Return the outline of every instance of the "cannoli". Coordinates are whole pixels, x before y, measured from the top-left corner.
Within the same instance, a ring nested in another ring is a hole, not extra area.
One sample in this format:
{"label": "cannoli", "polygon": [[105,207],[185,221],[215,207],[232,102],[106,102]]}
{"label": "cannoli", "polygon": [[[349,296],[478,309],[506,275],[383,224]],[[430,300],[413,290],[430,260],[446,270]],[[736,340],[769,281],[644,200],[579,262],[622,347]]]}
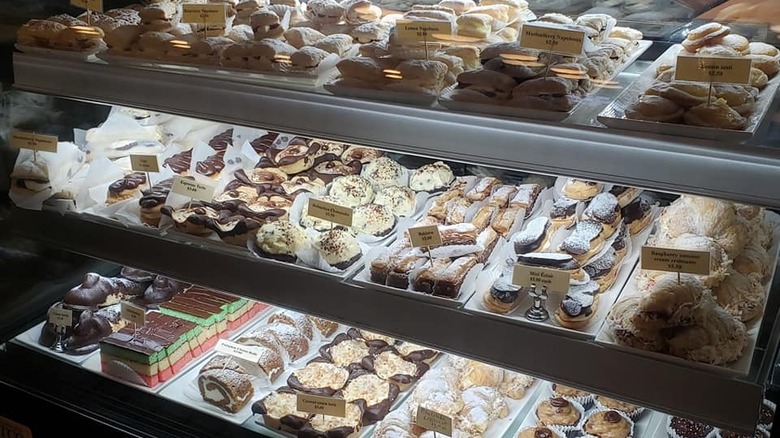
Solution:
{"label": "cannoli", "polygon": [[503,237],[507,237],[519,214],[523,207],[510,207],[499,210],[491,224],[492,228]]}
{"label": "cannoli", "polygon": [[523,231],[517,234],[512,238],[514,249],[516,254],[524,254],[539,251],[544,251],[552,234],[550,231],[551,220],[546,217],[538,217],[528,222]]}
{"label": "cannoli", "polygon": [[438,276],[433,289],[433,295],[456,299],[460,292],[461,287],[465,278],[468,273],[477,263],[477,258],[474,256],[465,256],[457,259],[452,263]]}
{"label": "cannoli", "polygon": [[598,221],[588,219],[578,222],[573,233],[564,240],[560,247],[561,250],[573,256],[578,262],[583,263],[598,252],[603,246],[605,236],[604,229],[604,225]]}

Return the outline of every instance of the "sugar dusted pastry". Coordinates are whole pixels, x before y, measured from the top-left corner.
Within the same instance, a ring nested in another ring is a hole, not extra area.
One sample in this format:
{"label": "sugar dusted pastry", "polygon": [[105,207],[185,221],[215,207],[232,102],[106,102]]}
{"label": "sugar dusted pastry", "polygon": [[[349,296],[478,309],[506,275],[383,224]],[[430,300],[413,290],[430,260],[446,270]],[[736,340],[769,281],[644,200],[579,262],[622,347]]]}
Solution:
{"label": "sugar dusted pastry", "polygon": [[327,362],[312,362],[304,367],[293,372],[287,380],[287,385],[296,390],[316,395],[331,396],[337,391],[341,390],[345,385],[349,377],[349,373],[346,369]]}
{"label": "sugar dusted pastry", "polygon": [[346,367],[354,363],[360,363],[363,358],[369,355],[369,348],[363,339],[353,339],[345,334],[341,334],[336,336],[332,343],[323,347],[320,351],[326,358],[330,360],[336,365],[340,367]]}
{"label": "sugar dusted pastry", "polygon": [[291,68],[301,70],[309,70],[317,68],[328,56],[330,53],[314,46],[305,46],[292,54],[290,59],[291,63]]}
{"label": "sugar dusted pastry", "polygon": [[443,0],[438,3],[439,7],[440,6],[449,8],[453,10],[455,14],[460,15],[477,6],[473,0]]}
{"label": "sugar dusted pastry", "polygon": [[322,415],[316,415],[311,418],[308,424],[305,425],[299,433],[300,436],[351,436],[359,431],[363,414],[363,409],[356,403],[346,403],[346,417],[341,417]]}
{"label": "sugar dusted pastry", "polygon": [[569,254],[579,262],[584,263],[599,252],[603,245],[605,236],[604,229],[604,224],[598,221],[586,219],[580,221],[576,224],[574,232],[569,235],[560,245],[560,250]]}
{"label": "sugar dusted pastry", "polygon": [[709,92],[709,88],[707,85],[696,83],[681,82],[676,80],[669,82],[656,82],[649,88],[645,91],[645,95],[655,95],[663,97],[672,101],[681,107],[685,109],[706,103]]}
{"label": "sugar dusted pastry", "polygon": [[374,432],[374,438],[415,438],[415,436],[412,432],[413,423],[412,416],[408,410],[404,409],[397,409],[392,411],[379,423]]}
{"label": "sugar dusted pastry", "polygon": [[297,50],[305,46],[311,46],[327,37],[323,34],[315,29],[307,27],[294,27],[284,31],[284,37],[288,43],[295,47]]}
{"label": "sugar dusted pastry", "polygon": [[362,177],[356,175],[340,176],[333,180],[330,190],[329,195],[338,200],[339,204],[349,207],[353,207],[369,203],[373,200],[375,194],[370,181]]}
{"label": "sugar dusted pastry", "polygon": [[449,166],[439,161],[434,163],[425,165],[414,171],[410,178],[409,186],[412,190],[419,191],[433,192],[442,190],[448,187],[454,179],[453,173]]}
{"label": "sugar dusted pastry", "polygon": [[345,34],[332,34],[314,44],[314,47],[339,56],[342,57],[346,55],[349,50],[353,47],[353,37]]}
{"label": "sugar dusted pastry", "polygon": [[351,0],[344,3],[345,11],[345,18],[348,24],[357,25],[372,22],[378,22],[382,16],[382,12],[381,8],[373,4],[367,0]]}
{"label": "sugar dusted pastry", "polygon": [[735,110],[728,105],[725,99],[718,99],[706,104],[700,104],[686,111],[683,117],[687,124],[692,125],[724,129],[740,130],[745,128],[747,120],[743,117]]}
{"label": "sugar dusted pastry", "polygon": [[268,10],[261,9],[253,13],[250,17],[250,24],[254,32],[256,41],[262,40],[268,38],[273,39],[282,37],[285,30],[281,23],[278,15]]}
{"label": "sugar dusted pastry", "polygon": [[747,242],[748,225],[738,219],[734,204],[712,198],[683,195],[663,211],[658,222],[661,233],[666,234],[673,238],[681,234],[690,233],[711,237],[733,258],[743,249]]}
{"label": "sugar dusted pastry", "polygon": [[349,232],[339,229],[335,229],[323,232],[314,240],[313,245],[328,264],[334,268],[344,270],[350,267],[362,257],[362,250],[356,239]]}
{"label": "sugar dusted pastry", "polygon": [[579,99],[573,93],[577,88],[579,82],[569,79],[555,76],[553,77],[530,79],[520,84],[512,90],[512,97],[508,104],[512,106],[531,108],[539,108],[551,111],[558,111],[565,112],[569,111],[578,103]]}
{"label": "sugar dusted pastry", "polygon": [[763,313],[764,302],[766,293],[759,274],[755,273],[743,274],[730,269],[727,276],[718,286],[714,287],[712,291],[717,303],[733,316],[744,322],[751,321]]}
{"label": "sugar dusted pastry", "polygon": [[695,53],[699,48],[709,44],[713,41],[721,39],[730,33],[731,29],[727,26],[717,23],[711,22],[700,26],[688,32],[687,38],[683,41],[682,45],[688,52]]}
{"label": "sugar dusted pastry", "polygon": [[492,27],[493,17],[487,14],[479,13],[470,13],[462,15],[457,18],[457,32],[460,35],[482,39],[486,39],[490,34]]}
{"label": "sugar dusted pastry", "polygon": [[[668,238],[661,236],[656,240],[655,245],[664,248],[673,248],[697,251],[704,251],[710,253],[710,274],[706,276],[701,276],[700,279],[705,286],[710,287],[716,287],[727,275],[727,271],[732,262],[722,247],[713,239],[709,237],[686,233],[674,238]],[[663,274],[659,271],[653,271],[652,275],[656,277]]]}
{"label": "sugar dusted pastry", "polygon": [[497,419],[504,418],[509,414],[509,408],[503,396],[497,389],[489,387],[473,387],[466,390],[460,395],[465,405],[459,414],[460,420],[458,427],[470,436],[483,436],[490,424]]}
{"label": "sugar dusted pastry", "polygon": [[631,119],[652,121],[670,123],[677,123],[681,121],[684,112],[682,108],[673,101],[660,96],[650,95],[642,95],[625,110],[626,117]]}
{"label": "sugar dusted pastry", "polygon": [[342,391],[342,395],[347,402],[351,402],[357,400],[363,400],[366,405],[363,417],[363,426],[373,424],[382,419],[387,415],[391,406],[397,397],[399,392],[398,386],[374,374],[366,373],[351,379]]}
{"label": "sugar dusted pastry", "polygon": [[362,24],[352,29],[349,33],[358,43],[365,44],[385,41],[387,39],[389,32],[389,27],[384,23],[371,22]]}
{"label": "sugar dusted pastry", "polygon": [[409,216],[414,212],[416,204],[416,196],[414,191],[408,187],[392,186],[388,186],[377,192],[374,203],[388,207],[396,216],[403,217]]}
{"label": "sugar dusted pastry", "polygon": [[458,387],[462,390],[480,386],[497,387],[503,382],[504,370],[494,366],[475,361],[469,360],[465,367]]}

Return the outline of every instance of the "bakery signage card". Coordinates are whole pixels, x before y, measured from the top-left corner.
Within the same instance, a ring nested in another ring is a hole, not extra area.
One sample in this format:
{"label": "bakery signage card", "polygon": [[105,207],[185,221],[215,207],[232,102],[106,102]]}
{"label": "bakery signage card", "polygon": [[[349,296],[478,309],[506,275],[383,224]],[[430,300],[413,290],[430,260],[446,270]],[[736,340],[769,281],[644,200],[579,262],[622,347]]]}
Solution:
{"label": "bakery signage card", "polygon": [[103,0],[71,0],[70,3],[72,5],[83,9],[87,9],[92,11],[103,12]]}
{"label": "bakery signage card", "polygon": [[57,153],[58,137],[56,136],[40,134],[27,131],[15,129],[11,129],[10,145],[12,149],[27,149]]}
{"label": "bakery signage card", "polygon": [[349,227],[352,227],[353,213],[353,209],[313,198],[309,198],[308,204],[307,215],[323,220]]}
{"label": "bakery signage card", "polygon": [[413,227],[408,229],[409,237],[413,247],[430,247],[442,245],[442,241],[438,226],[434,225],[427,226]]}
{"label": "bakery signage card", "polygon": [[50,310],[48,314],[48,322],[55,326],[64,327],[68,327],[72,326],[73,319],[72,318],[72,312],[70,309],[66,309],[59,307],[55,307]]}
{"label": "bakery signage card", "polygon": [[146,314],[145,309],[132,303],[126,301],[122,301],[120,305],[120,317],[125,320],[133,324],[137,327],[141,327],[146,325],[146,321],[145,316]]}
{"label": "bakery signage card", "polygon": [[173,178],[173,182],[171,192],[194,199],[202,201],[209,202],[213,199],[213,195],[216,187],[208,184],[176,175]]}
{"label": "bakery signage card", "polygon": [[579,30],[571,29],[546,23],[544,24],[539,23],[531,24],[527,23],[523,25],[520,37],[520,45],[525,48],[558,53],[569,55],[578,56],[582,55],[585,39],[585,33]]}
{"label": "bakery signage card", "polygon": [[434,411],[419,405],[417,412],[416,419],[416,425],[430,431],[448,436],[452,436],[452,418],[443,414]]}
{"label": "bakery signage card", "polygon": [[318,414],[338,417],[342,418],[346,416],[346,401],[343,399],[298,393],[297,396],[297,410],[303,412],[314,414]]}
{"label": "bakery signage card", "polygon": [[226,22],[227,14],[227,4],[182,4],[182,22],[185,23],[210,24],[223,24]]}
{"label": "bakery signage card", "polygon": [[159,164],[157,155],[130,155],[131,165],[132,170],[138,172],[159,172]]}
{"label": "bakery signage card", "polygon": [[512,284],[525,288],[529,288],[534,285],[538,288],[546,287],[548,291],[555,292],[565,292],[569,291],[570,275],[568,272],[548,268],[536,267],[520,264],[516,264],[513,271]]}
{"label": "bakery signage card", "polygon": [[220,353],[225,354],[254,363],[258,363],[261,359],[261,356],[258,351],[250,347],[223,339],[220,339],[215,347],[215,350]]}
{"label": "bakery signage card", "polygon": [[413,43],[429,41],[439,39],[445,39],[453,34],[452,21],[428,21],[406,20],[397,20],[395,30],[396,36],[400,41]]}
{"label": "bakery signage card", "polygon": [[704,82],[746,84],[750,83],[752,59],[748,57],[710,57],[682,55],[677,57],[675,72],[675,80],[695,82]]}
{"label": "bakery signage card", "polygon": [[641,268],[647,270],[665,271],[701,275],[710,275],[710,253],[707,251],[695,251],[676,249],[647,246],[643,246],[641,256]]}

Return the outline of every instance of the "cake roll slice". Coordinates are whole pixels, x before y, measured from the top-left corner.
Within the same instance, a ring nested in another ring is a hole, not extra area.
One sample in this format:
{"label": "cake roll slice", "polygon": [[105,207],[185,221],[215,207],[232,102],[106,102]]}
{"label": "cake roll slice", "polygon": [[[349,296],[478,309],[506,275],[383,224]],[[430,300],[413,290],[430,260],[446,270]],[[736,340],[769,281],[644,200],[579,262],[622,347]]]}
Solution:
{"label": "cake roll slice", "polygon": [[217,407],[228,413],[236,413],[242,409],[252,398],[254,394],[254,390],[250,379],[248,375],[231,369],[210,369],[199,374],[197,382],[200,393],[204,401]]}

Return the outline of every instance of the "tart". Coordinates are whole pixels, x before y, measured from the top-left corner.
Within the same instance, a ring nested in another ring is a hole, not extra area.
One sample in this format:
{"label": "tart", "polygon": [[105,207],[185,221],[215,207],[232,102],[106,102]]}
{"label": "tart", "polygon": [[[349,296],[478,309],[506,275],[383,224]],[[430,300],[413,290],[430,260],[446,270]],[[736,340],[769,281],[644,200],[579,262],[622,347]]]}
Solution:
{"label": "tart", "polygon": [[364,368],[377,374],[380,378],[392,381],[399,386],[400,390],[405,390],[409,388],[413,382],[420,378],[429,368],[427,364],[410,362],[401,357],[392,347],[388,347],[374,356],[367,356],[362,359],[361,364]]}
{"label": "tart", "polygon": [[276,429],[295,434],[299,430],[308,422],[309,414],[297,410],[297,396],[290,388],[282,387],[252,405],[252,412],[263,416],[264,423],[268,428]]}
{"label": "tart", "polygon": [[399,387],[395,384],[367,371],[362,371],[352,375],[349,381],[341,392],[342,397],[348,402],[359,400],[363,400],[366,406],[363,416],[362,423],[364,426],[373,424],[384,419],[393,403],[398,396],[400,391]]}
{"label": "tart", "polygon": [[327,362],[314,361],[310,363],[303,368],[295,371],[291,374],[287,381],[288,386],[298,391],[320,396],[331,396],[343,388],[349,377],[349,373],[346,369]]}
{"label": "tart", "polygon": [[319,351],[322,356],[338,366],[345,367],[355,364],[360,364],[363,358],[370,354],[370,348],[362,339],[354,339],[345,332],[336,336],[336,338],[329,344],[322,346]]}

